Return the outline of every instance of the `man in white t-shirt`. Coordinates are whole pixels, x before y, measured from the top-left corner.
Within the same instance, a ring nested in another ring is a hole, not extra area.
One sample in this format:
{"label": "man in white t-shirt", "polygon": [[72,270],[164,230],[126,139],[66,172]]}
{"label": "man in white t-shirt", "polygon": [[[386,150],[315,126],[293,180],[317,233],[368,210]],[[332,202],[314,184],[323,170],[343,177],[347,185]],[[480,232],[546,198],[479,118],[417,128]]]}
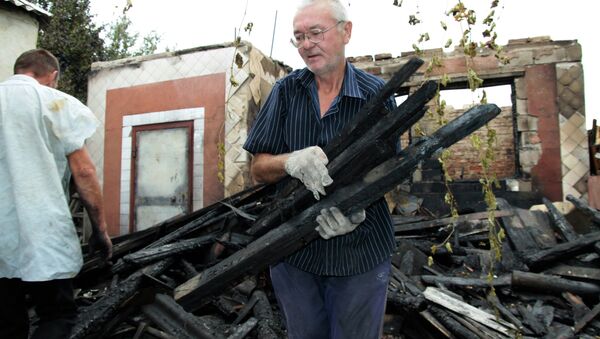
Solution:
{"label": "man in white t-shirt", "polygon": [[112,245],[107,229],[101,191],[94,165],[84,146],[85,140],[93,134],[99,122],[89,109],[77,99],[56,89],[59,73],[58,60],[44,48],[24,52],[15,62],[14,75],[0,84],[0,338],[29,338],[29,319],[25,296],[29,294],[39,319],[33,338],[68,338],[75,320],[77,309],[74,301],[72,280],[80,270],[83,262],[81,248],[69,209],[63,178],[70,173],[90,218],[93,232],[89,242],[91,248],[99,248],[107,261],[112,256]]}

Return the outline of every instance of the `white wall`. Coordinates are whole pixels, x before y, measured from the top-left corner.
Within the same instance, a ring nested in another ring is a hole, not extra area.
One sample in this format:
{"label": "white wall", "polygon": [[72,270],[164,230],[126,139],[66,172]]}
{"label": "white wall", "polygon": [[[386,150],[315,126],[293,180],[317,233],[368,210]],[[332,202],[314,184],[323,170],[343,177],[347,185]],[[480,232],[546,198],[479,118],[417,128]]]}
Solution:
{"label": "white wall", "polygon": [[38,32],[38,22],[35,18],[28,14],[20,11],[7,9],[0,6],[0,81],[4,80],[13,74],[13,66],[16,59],[21,53],[36,47]]}

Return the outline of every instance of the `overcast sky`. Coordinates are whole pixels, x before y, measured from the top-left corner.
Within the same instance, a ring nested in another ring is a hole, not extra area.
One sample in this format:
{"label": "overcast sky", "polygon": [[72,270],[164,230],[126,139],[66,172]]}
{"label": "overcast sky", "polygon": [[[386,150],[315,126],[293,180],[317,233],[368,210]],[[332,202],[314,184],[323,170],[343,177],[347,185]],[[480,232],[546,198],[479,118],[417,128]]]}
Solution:
{"label": "overcast sky", "polygon": [[[254,23],[250,34],[241,30],[241,38],[250,42],[264,53],[295,68],[304,66],[296,50],[289,42],[292,30],[292,20],[299,0],[215,0],[209,1],[187,0],[133,0],[133,6],[128,13],[134,25],[132,29],[143,35],[155,30],[162,38],[158,51],[189,48],[232,41],[239,27],[244,27],[249,22]],[[421,48],[440,48],[450,37],[457,43],[463,29],[450,18],[445,16],[445,12],[455,4],[458,0],[403,0],[401,7],[393,6],[393,0],[344,0],[354,25],[352,38],[346,49],[346,56],[374,55],[380,53],[391,53],[394,57],[405,51],[410,51],[421,33],[429,33],[431,39]],[[508,40],[537,36],[549,36],[554,40],[578,40],[582,46],[586,96],[587,129],[591,128],[592,119],[600,120],[600,99],[598,82],[595,77],[600,73],[600,49],[593,34],[599,30],[592,27],[593,20],[599,20],[592,5],[595,1],[583,0],[500,0],[500,6],[496,10],[498,44],[506,44]],[[99,24],[111,22],[119,14],[127,0],[91,0],[91,10]],[[491,0],[462,0],[466,6],[475,10],[480,23],[488,14]],[[422,23],[413,27],[408,24],[408,16],[415,13]],[[444,21],[448,27],[447,33],[441,29],[440,21]],[[481,41],[478,33],[474,39]],[[275,33],[273,37],[276,16]]]}

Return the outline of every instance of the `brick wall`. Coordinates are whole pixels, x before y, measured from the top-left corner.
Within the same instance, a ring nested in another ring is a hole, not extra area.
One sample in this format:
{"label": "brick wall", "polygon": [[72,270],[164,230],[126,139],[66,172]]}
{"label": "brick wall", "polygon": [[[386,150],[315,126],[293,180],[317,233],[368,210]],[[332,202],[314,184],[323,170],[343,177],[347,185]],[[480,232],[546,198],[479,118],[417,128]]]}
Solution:
{"label": "brick wall", "polygon": [[[405,84],[402,93],[411,93],[426,79],[439,79],[445,74],[451,78],[450,87],[455,88],[467,88],[467,72],[469,64],[484,81],[484,86],[502,85],[510,84],[514,90],[511,99],[512,107],[502,107],[502,114],[491,123],[498,134],[498,142],[494,167],[498,178],[509,179],[511,189],[537,192],[555,201],[563,200],[567,193],[584,199],[587,195],[587,181],[589,169],[586,140],[582,58],[581,47],[576,40],[562,41],[553,41],[548,37],[536,37],[509,41],[503,48],[510,62],[503,65],[489,50],[480,49],[474,59],[467,59],[460,49],[447,53],[440,49],[425,50],[420,57],[426,62]],[[411,51],[396,57],[386,54],[348,58],[355,66],[387,80],[416,53]],[[453,147],[454,155],[450,169],[453,178],[466,180],[480,178],[480,171],[477,156],[467,141],[462,141]],[[434,55],[442,59],[442,66],[426,76],[425,71]],[[413,181],[419,181],[422,176],[417,171]],[[409,142],[405,135],[403,142]],[[450,116],[457,113],[447,112]]]}
{"label": "brick wall", "polygon": [[[492,166],[492,171],[499,179],[510,178],[514,178],[515,174],[515,147],[513,127],[512,111],[510,107],[505,107],[499,116],[490,122],[489,127],[483,127],[471,135],[477,135],[484,144],[488,138],[486,136],[488,128],[495,130],[497,140],[494,150],[495,160]],[[448,167],[450,176],[456,180],[478,180],[481,176],[482,171],[481,169],[480,154],[473,146],[469,136],[450,147],[452,154]],[[427,134],[431,134],[438,128],[437,123],[430,117],[426,116],[421,121],[420,126]],[[465,109],[447,109],[446,116],[451,120],[465,112]]]}

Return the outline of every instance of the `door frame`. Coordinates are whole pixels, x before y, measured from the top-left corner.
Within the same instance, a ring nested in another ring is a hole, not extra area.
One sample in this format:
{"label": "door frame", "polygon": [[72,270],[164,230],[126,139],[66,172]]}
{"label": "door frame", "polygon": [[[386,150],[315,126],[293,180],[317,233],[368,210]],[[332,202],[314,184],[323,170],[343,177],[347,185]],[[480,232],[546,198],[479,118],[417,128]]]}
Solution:
{"label": "door frame", "polygon": [[179,128],[187,128],[188,132],[187,137],[188,147],[187,151],[188,155],[187,173],[188,177],[188,199],[186,208],[188,213],[192,211],[193,207],[193,181],[194,153],[194,120],[187,120],[185,121],[180,121],[166,122],[153,124],[132,126],[131,137],[132,138],[131,149],[130,179],[129,230],[130,233],[135,232],[137,228],[136,224],[135,211],[136,203],[135,199],[136,191],[136,179],[137,169],[136,165],[137,151],[137,133],[145,131],[161,130]]}

